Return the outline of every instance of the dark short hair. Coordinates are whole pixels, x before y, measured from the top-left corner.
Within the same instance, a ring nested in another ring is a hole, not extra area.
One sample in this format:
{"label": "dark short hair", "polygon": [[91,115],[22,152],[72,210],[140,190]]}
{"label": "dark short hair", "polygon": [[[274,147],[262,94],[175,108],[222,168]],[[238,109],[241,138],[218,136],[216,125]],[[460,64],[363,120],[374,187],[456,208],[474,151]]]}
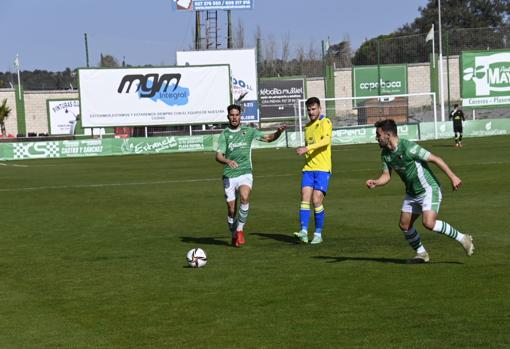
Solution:
{"label": "dark short hair", "polygon": [[242,111],[241,106],[234,104],[232,104],[227,107],[228,114],[230,114],[231,110],[235,109],[239,111],[240,114]]}
{"label": "dark short hair", "polygon": [[383,132],[387,132],[391,133],[396,136],[397,134],[397,126],[394,120],[392,119],[383,119],[385,120],[380,120],[375,123],[375,127],[377,128],[381,128]]}
{"label": "dark short hair", "polygon": [[311,97],[307,99],[305,103],[306,107],[312,106],[312,105],[316,104],[320,106],[320,100],[316,97]]}
{"label": "dark short hair", "polygon": [[456,108],[459,106],[458,104],[454,104],[453,107]]}

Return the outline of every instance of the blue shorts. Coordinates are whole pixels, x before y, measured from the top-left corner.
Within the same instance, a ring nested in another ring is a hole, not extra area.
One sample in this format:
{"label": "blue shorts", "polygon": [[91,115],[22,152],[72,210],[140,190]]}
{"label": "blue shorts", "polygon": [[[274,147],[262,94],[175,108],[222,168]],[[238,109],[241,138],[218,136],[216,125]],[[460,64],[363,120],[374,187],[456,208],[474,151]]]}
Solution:
{"label": "blue shorts", "polygon": [[330,172],[320,171],[302,171],[302,178],[301,187],[311,187],[315,190],[319,190],[326,194],[327,191],[331,174]]}

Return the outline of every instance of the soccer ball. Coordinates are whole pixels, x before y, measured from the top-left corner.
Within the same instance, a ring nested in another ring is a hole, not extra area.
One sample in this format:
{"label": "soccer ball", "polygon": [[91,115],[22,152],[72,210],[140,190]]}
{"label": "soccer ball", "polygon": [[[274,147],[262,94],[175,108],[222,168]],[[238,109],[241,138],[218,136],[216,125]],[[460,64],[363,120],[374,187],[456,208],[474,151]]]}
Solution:
{"label": "soccer ball", "polygon": [[188,251],[187,256],[187,261],[190,267],[195,268],[199,268],[205,266],[207,263],[207,256],[204,250],[200,248],[195,248]]}

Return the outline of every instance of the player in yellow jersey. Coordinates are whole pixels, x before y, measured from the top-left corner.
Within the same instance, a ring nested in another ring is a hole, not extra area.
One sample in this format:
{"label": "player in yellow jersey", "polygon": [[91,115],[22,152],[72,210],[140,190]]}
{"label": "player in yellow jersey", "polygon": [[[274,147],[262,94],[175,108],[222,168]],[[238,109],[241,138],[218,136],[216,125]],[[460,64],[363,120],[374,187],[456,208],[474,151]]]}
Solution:
{"label": "player in yellow jersey", "polygon": [[325,115],[321,114],[321,108],[319,99],[315,97],[311,97],[305,103],[308,115],[310,121],[305,125],[305,146],[296,149],[297,155],[305,155],[305,164],[302,172],[301,193],[300,220],[301,228],[299,232],[294,233],[294,236],[303,242],[308,243],[308,227],[310,216],[311,204],[313,204],[315,223],[315,230],[313,238],[310,242],[312,244],[318,244],[322,242],[322,232],[324,224],[325,210],[324,212],[323,201],[327,191],[332,168],[331,154],[332,132],[332,123]]}

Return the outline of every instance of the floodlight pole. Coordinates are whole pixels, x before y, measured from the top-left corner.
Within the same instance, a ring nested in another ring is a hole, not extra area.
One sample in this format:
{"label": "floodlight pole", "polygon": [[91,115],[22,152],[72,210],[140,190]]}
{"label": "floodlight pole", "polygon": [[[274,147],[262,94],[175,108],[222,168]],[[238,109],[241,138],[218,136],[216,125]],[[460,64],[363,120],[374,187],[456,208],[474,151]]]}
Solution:
{"label": "floodlight pole", "polygon": [[440,90],[440,103],[441,117],[441,121],[444,122],[445,120],[444,91],[443,72],[443,67],[442,44],[442,35],[441,12],[441,0],[438,0],[438,9],[439,31],[439,68]]}

